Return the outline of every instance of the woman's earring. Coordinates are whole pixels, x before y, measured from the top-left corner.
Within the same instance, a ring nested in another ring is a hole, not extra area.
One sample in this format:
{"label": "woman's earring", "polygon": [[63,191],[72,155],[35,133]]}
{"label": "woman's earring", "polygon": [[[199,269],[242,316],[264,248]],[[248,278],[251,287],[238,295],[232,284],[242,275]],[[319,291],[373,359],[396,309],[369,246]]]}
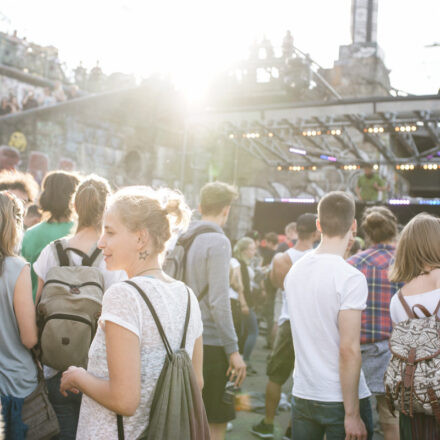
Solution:
{"label": "woman's earring", "polygon": [[151,254],[146,250],[142,251],[140,251],[139,254],[139,259],[142,260],[146,260],[147,256]]}

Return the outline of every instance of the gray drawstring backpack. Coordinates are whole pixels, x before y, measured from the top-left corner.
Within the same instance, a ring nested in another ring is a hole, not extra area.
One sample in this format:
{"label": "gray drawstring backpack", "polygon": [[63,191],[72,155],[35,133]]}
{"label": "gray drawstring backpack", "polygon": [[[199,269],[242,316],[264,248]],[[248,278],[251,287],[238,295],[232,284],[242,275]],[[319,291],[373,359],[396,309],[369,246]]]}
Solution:
{"label": "gray drawstring backpack", "polygon": [[[165,362],[155,388],[148,425],[137,439],[142,440],[210,440],[207,417],[200,390],[197,383],[191,360],[185,348],[187,331],[189,322],[191,305],[190,293],[188,289],[188,303],[182,339],[179,350],[173,351],[154,308],[144,291],[135,283],[129,280],[125,281],[137,290],[147,305],[155,322],[167,353]],[[123,417],[117,414],[118,440],[124,440]]]}

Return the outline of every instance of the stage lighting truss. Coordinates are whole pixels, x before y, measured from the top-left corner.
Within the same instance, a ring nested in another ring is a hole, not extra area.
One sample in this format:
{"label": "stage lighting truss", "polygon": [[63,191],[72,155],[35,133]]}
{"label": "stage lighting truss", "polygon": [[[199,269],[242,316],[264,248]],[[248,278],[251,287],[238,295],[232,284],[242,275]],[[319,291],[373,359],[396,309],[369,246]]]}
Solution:
{"label": "stage lighting truss", "polygon": [[361,168],[360,165],[356,165],[352,164],[354,165],[344,165],[342,168],[345,170],[353,171]]}
{"label": "stage lighting truss", "polygon": [[397,165],[395,166],[396,170],[403,171],[412,171],[416,169],[422,169],[426,171],[431,171],[440,170],[440,164],[434,163],[427,163],[419,165],[411,164],[403,164]]}

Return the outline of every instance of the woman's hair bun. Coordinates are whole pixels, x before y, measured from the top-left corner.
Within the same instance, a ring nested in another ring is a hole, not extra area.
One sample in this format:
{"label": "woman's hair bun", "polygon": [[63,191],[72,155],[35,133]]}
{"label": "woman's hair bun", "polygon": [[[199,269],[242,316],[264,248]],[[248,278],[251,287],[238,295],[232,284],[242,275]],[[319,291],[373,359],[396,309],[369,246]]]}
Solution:
{"label": "woman's hair bun", "polygon": [[385,207],[378,206],[369,208],[364,212],[362,220],[362,228],[369,240],[375,243],[387,242],[393,239],[397,234],[397,218],[389,209]]}

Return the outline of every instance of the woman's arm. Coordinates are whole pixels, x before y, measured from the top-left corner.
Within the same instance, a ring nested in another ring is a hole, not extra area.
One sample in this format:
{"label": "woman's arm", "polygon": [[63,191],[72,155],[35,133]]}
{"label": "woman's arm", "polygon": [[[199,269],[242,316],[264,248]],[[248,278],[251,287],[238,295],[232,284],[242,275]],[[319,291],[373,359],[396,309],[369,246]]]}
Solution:
{"label": "woman's arm", "polygon": [[36,345],[38,341],[38,337],[36,321],[36,314],[32,294],[32,286],[31,282],[30,269],[29,265],[25,265],[22,270],[17,280],[14,291],[13,303],[21,340],[24,346],[30,349]]}
{"label": "woman's arm", "polygon": [[109,379],[100,379],[87,372],[83,368],[71,367],[63,374],[60,390],[65,396],[68,389],[74,392],[80,391],[111,411],[124,416],[132,416],[138,407],[140,400],[140,349],[138,336],[125,328],[107,320],[105,326],[107,359]]}
{"label": "woman's arm", "polygon": [[203,372],[203,339],[201,335],[200,337],[196,339],[194,346],[192,359],[192,363],[193,367],[200,390],[202,391],[204,385]]}

